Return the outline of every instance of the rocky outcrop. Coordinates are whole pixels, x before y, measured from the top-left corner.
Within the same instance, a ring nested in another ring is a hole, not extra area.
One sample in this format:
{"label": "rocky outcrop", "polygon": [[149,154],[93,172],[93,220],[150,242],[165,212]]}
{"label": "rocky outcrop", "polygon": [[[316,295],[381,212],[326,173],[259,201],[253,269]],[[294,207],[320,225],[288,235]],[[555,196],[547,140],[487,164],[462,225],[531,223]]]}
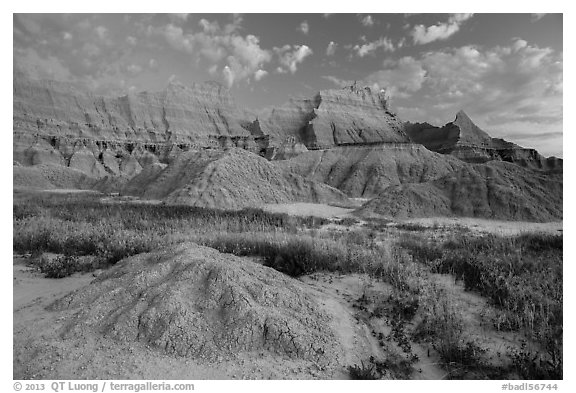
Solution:
{"label": "rocky outcrop", "polygon": [[562,175],[542,172],[505,162],[492,161],[486,164],[466,165],[461,169],[436,180],[422,183],[412,183],[389,187],[377,197],[366,203],[357,213],[364,215],[378,214],[383,216],[404,218],[409,217],[460,216],[507,220],[548,221],[563,220],[563,188]]}
{"label": "rocky outcrop", "polygon": [[453,157],[443,155],[429,151],[421,145],[413,144],[375,144],[368,146],[342,146],[320,151],[312,151],[304,153],[285,161],[278,161],[277,164],[308,179],[327,184],[340,190],[351,197],[371,198],[376,196],[390,186],[399,184],[424,182],[436,179],[463,167],[465,163]]}
{"label": "rocky outcrop", "polygon": [[260,124],[264,132],[277,140],[282,140],[287,136],[293,137],[304,144],[308,149],[329,148],[334,146],[354,144],[391,143],[408,143],[409,139],[404,132],[402,122],[389,110],[386,96],[383,92],[375,93],[369,87],[361,88],[352,86],[341,89],[321,91],[309,99],[292,100],[283,106],[263,111],[260,115]]}
{"label": "rocky outcrop", "polygon": [[245,114],[238,108],[227,90],[216,82],[209,82],[187,86],[171,83],[161,92],[144,92],[118,97],[97,96],[79,89],[70,84],[55,81],[33,80],[22,77],[15,77],[13,97],[14,129],[16,133],[26,133],[100,140],[163,143],[169,142],[180,143],[202,143],[211,136],[248,136],[252,134],[241,125],[251,120],[244,118]]}
{"label": "rocky outcrop", "polygon": [[30,79],[15,71],[13,98],[13,148],[14,160],[25,166],[44,164],[62,165],[79,170],[96,180],[109,176],[132,177],[146,165],[156,161],[168,163],[180,152],[199,147],[216,148],[238,147],[261,154],[268,146],[268,138],[259,129],[258,121],[237,107],[227,89],[214,82],[195,84],[189,87],[177,84],[169,84],[165,90],[158,92],[143,92],[120,97],[97,96],[68,83]]}
{"label": "rocky outcrop", "polygon": [[192,244],[183,244],[176,247],[125,259],[83,288],[60,299],[49,308],[60,313],[62,339],[84,338],[96,336],[127,344],[151,348],[165,355],[191,358],[198,362],[206,363],[220,359],[232,359],[239,355],[256,353],[286,359],[303,359],[323,366],[336,365],[342,350],[330,325],[330,317],[324,313],[311,291],[299,282],[277,271],[232,255],[222,254],[213,249]]}
{"label": "rocky outcrop", "polygon": [[310,202],[348,205],[348,199],[343,193],[325,184],[315,182],[284,170],[264,158],[241,149],[234,148],[227,150],[192,150],[181,154],[168,165],[164,167],[159,164],[147,167],[137,176],[130,180],[122,190],[122,194],[138,196],[149,199],[162,200],[170,204],[188,205],[202,207],[235,209],[271,203]]}
{"label": "rocky outcrop", "polygon": [[439,153],[452,155],[464,161],[472,163],[483,163],[493,160],[498,160],[510,162],[526,167],[549,171],[562,171],[563,165],[562,160],[555,157],[544,158],[536,150],[524,148],[511,142],[498,138],[494,138],[474,124],[464,111],[460,111],[453,122],[448,123],[442,127],[436,127],[427,123],[405,123],[406,132],[414,142],[422,144],[431,150]]}

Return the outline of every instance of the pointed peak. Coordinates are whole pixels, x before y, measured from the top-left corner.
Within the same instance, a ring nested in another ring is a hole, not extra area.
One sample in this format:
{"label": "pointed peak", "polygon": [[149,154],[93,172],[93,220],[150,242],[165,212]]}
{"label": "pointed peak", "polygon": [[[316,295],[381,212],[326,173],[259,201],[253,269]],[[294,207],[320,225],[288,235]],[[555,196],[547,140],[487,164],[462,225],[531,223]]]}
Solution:
{"label": "pointed peak", "polygon": [[469,116],[465,113],[463,109],[460,109],[457,113],[455,119],[455,121],[460,120],[458,119],[465,120],[471,120]]}

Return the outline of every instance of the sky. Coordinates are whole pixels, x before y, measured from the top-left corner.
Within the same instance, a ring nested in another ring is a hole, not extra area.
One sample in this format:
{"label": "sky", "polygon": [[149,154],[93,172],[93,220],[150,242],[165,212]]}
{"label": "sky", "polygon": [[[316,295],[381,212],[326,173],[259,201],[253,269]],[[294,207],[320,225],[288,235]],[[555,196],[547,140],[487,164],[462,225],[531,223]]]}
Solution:
{"label": "sky", "polygon": [[439,126],[451,121],[462,108],[475,123],[494,137],[501,137],[527,147],[537,148],[544,155],[563,156],[563,14],[295,14],[13,14],[13,46],[14,66],[35,77],[67,81],[81,84],[100,94],[119,95],[146,90],[151,91],[161,90],[171,81],[187,84],[215,79],[227,87],[240,105],[252,109],[282,104],[292,97],[308,97],[320,90],[339,88],[352,83],[387,90],[391,100],[391,107],[403,121],[426,122]]}

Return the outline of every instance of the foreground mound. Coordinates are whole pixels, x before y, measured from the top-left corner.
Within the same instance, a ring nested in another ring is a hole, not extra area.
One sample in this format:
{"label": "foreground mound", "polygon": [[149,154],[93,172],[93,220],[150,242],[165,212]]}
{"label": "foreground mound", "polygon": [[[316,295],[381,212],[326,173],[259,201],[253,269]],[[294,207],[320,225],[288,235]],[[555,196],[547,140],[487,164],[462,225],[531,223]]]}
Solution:
{"label": "foreground mound", "polygon": [[308,180],[296,174],[285,171],[260,156],[241,149],[233,148],[228,150],[199,150],[184,152],[166,167],[158,165],[146,169],[127,184],[121,193],[152,199],[163,200],[168,203],[189,205],[201,207],[234,209],[273,203],[306,202],[348,204],[348,199],[343,193],[327,185]]}
{"label": "foreground mound", "polygon": [[461,216],[530,221],[552,221],[562,219],[563,211],[563,189],[562,174],[547,174],[508,163],[495,161],[487,164],[480,164],[467,166],[460,170],[434,181],[418,184],[407,184],[390,187],[377,197],[364,205],[358,212],[363,215],[374,213],[395,217]]}
{"label": "foreground mound", "polygon": [[329,150],[307,152],[287,160],[276,163],[295,173],[315,181],[325,183],[342,191],[351,197],[363,197],[368,198],[376,196],[390,186],[399,184],[424,182],[436,179],[463,167],[464,163],[458,159],[429,151],[424,146],[415,144],[382,144],[378,145],[350,146],[333,148]]}
{"label": "foreground mound", "polygon": [[230,255],[222,254],[212,249],[186,243],[172,250],[140,255],[127,259],[97,279],[90,285],[68,295],[53,304],[50,309],[74,311],[63,328],[63,336],[81,338],[96,334],[123,342],[139,342],[159,350],[167,354],[209,360],[219,357],[230,358],[241,352],[262,351],[325,363],[334,361],[336,340],[328,326],[329,318],[319,309],[317,304],[298,282],[272,269]]}

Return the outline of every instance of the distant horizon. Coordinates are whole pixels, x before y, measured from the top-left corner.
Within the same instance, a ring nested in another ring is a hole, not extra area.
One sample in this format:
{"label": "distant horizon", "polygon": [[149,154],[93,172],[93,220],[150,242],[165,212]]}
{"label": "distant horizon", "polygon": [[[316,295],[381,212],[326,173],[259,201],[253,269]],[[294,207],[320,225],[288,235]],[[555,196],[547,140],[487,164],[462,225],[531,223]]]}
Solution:
{"label": "distant horizon", "polygon": [[562,14],[40,14],[14,14],[13,46],[14,66],[35,77],[82,84],[95,93],[118,96],[140,91],[160,91],[172,80],[187,85],[213,80],[227,87],[239,106],[253,111],[282,105],[290,100],[308,96],[318,91],[338,88],[356,81],[361,85],[376,88],[386,88],[391,97],[391,109],[404,121],[425,122],[439,127],[451,121],[459,110],[464,110],[477,125],[493,137],[505,139],[549,156],[563,157],[563,79]]}

